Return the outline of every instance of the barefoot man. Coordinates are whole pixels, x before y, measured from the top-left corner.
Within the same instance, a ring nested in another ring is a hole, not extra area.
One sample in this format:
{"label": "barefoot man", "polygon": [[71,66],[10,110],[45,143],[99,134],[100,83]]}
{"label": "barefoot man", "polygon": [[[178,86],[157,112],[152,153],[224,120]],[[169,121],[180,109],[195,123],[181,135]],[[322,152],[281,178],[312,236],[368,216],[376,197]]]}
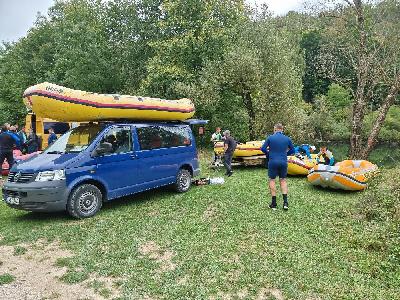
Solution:
{"label": "barefoot man", "polygon": [[294,147],[292,142],[290,138],[283,134],[283,128],[282,124],[278,123],[274,127],[274,134],[269,136],[265,141],[261,149],[265,153],[269,153],[268,171],[270,192],[272,197],[272,201],[269,207],[274,210],[275,210],[277,206],[276,197],[276,189],[275,180],[278,175],[280,180],[280,185],[283,197],[283,209],[288,211],[288,202],[287,195],[288,191],[286,179],[288,166],[287,159],[287,155],[294,154]]}

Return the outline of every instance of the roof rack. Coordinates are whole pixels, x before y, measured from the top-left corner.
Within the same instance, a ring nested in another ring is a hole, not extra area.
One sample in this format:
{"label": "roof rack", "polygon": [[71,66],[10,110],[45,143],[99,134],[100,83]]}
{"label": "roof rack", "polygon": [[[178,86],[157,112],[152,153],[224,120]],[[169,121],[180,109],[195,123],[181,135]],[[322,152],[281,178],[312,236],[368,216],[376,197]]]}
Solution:
{"label": "roof rack", "polygon": [[171,124],[171,123],[176,124],[180,124],[199,125],[204,125],[206,124],[210,121],[208,120],[195,119],[181,120],[183,121],[175,120],[142,120],[122,119],[115,119],[111,120],[103,120],[95,121],[93,122],[104,123],[166,123]]}

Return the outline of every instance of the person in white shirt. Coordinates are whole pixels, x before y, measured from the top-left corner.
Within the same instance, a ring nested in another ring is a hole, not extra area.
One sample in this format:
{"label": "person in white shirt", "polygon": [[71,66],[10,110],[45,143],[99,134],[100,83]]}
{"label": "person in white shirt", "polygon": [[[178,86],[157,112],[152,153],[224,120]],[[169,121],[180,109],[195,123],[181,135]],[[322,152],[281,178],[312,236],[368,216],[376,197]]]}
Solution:
{"label": "person in white shirt", "polygon": [[[217,127],[215,133],[213,133],[211,138],[211,142],[213,142],[213,145],[215,148],[216,144],[217,143],[223,141],[223,137],[221,133],[221,128],[219,127]],[[214,151],[214,153],[213,164],[215,165],[218,159],[221,159],[219,155]]]}

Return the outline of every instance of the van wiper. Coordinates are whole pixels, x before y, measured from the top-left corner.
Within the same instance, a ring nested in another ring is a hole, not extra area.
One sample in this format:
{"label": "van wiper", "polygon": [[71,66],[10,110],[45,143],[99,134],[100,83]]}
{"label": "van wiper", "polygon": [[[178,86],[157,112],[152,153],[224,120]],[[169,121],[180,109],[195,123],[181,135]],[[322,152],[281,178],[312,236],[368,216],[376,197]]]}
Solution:
{"label": "van wiper", "polygon": [[46,152],[46,154],[64,154],[64,152],[62,151],[49,151],[51,152]]}

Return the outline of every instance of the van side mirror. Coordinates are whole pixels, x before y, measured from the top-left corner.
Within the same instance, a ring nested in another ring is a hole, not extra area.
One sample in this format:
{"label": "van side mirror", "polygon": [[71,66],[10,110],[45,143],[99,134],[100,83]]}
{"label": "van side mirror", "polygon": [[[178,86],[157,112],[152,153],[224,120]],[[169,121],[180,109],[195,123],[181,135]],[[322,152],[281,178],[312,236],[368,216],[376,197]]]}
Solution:
{"label": "van side mirror", "polygon": [[93,155],[96,156],[100,156],[106,154],[112,153],[113,149],[112,150],[112,145],[111,143],[103,142],[104,143],[100,143],[97,148],[93,151]]}

